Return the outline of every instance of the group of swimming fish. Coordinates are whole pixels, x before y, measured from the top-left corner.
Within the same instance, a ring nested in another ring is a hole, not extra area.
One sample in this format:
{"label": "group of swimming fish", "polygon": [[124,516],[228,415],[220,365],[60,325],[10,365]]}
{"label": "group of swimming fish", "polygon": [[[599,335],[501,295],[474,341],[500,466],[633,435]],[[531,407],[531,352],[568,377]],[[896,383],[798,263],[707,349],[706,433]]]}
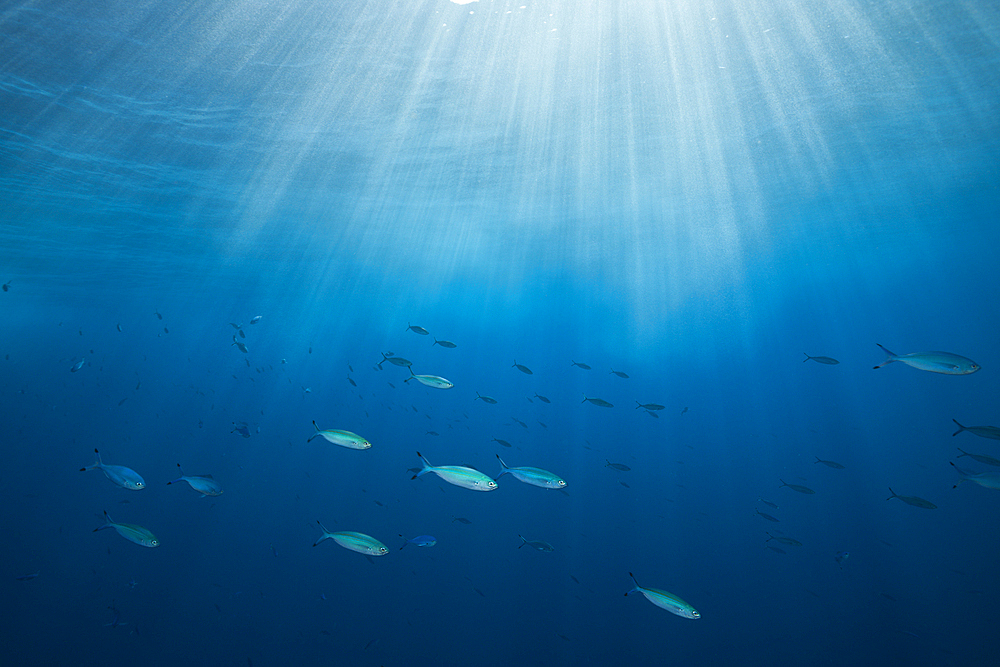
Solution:
{"label": "group of swimming fish", "polygon": [[[83,467],[80,471],[100,470],[116,485],[129,490],[143,490],[146,486],[144,479],[135,471],[129,467],[104,463],[98,450],[95,447],[96,463]],[[105,524],[97,528],[93,532],[110,528],[126,539],[141,546],[153,548],[161,544],[152,532],[142,526],[114,522],[105,510],[104,514]],[[185,475],[179,463],[177,466],[181,476],[166,483],[169,485],[180,482],[185,482],[195,491],[205,496],[220,496],[223,492],[222,486],[209,475],[199,476]]]}

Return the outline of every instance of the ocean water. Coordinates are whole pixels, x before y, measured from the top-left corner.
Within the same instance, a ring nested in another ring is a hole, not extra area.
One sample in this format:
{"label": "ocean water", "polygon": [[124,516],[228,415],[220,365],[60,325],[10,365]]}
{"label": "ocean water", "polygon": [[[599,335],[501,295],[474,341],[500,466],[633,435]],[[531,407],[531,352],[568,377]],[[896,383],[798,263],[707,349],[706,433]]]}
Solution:
{"label": "ocean water", "polygon": [[[990,665],[997,614],[1000,492],[961,480],[949,461],[978,472],[1000,469],[958,454],[1000,457],[1000,443],[954,426],[1000,425],[1000,223],[1000,9],[977,1],[563,1],[119,2],[10,1],[0,8],[0,432],[2,665],[663,665]],[[564,490],[539,488],[504,475],[489,494],[457,487],[430,473],[412,480],[420,452],[435,465],[468,465],[494,477],[505,463],[549,470],[568,482]],[[983,369],[967,376],[926,372],[886,360],[877,343],[899,354],[942,350],[974,359]],[[389,555],[368,559],[321,537],[320,522],[330,531],[360,531],[383,542]],[[631,571],[640,585],[668,591],[698,609],[700,619],[681,618],[632,593]],[[127,490],[93,470],[94,452],[143,476],[147,488]],[[104,516],[153,531],[160,546],[147,549],[101,527]],[[313,423],[368,438],[366,451],[338,447],[315,435]],[[206,498],[176,480],[178,463],[188,475],[212,475],[225,492]],[[425,387],[383,355],[410,359],[413,373],[448,377],[453,389]],[[404,548],[401,536],[434,535],[435,546]],[[890,489],[937,505],[929,510],[890,498]]]}

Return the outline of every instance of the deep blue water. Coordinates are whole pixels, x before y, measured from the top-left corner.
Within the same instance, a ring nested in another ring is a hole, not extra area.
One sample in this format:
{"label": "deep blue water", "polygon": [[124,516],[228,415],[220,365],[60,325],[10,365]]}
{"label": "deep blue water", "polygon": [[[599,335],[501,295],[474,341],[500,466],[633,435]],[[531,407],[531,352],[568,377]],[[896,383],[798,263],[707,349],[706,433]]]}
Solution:
{"label": "deep blue water", "polygon": [[[0,566],[2,664],[393,665],[545,664],[930,665],[991,664],[997,615],[1000,492],[959,480],[949,460],[980,472],[992,469],[957,450],[1000,458],[1000,442],[955,431],[954,424],[999,425],[1000,11],[980,2],[641,2],[158,2],[41,2],[6,3],[0,21],[0,384],[3,532]],[[565,491],[536,488],[504,475],[490,494],[455,487],[432,475],[411,479],[420,451],[435,465],[468,465],[495,476],[500,464],[546,468],[568,481]],[[940,349],[975,359],[982,371],[958,377],[883,362],[877,342],[900,354]],[[682,619],[632,594],[629,573],[694,605],[702,618]],[[381,540],[391,553],[371,561],[320,537],[317,519],[331,531],[360,531]],[[127,491],[88,466],[97,447],[107,463],[133,467],[148,488]],[[146,549],[100,527],[104,515],[152,530],[161,546]],[[456,385],[444,391],[405,381],[409,371],[380,361],[388,351]],[[312,423],[362,434],[374,446],[358,452],[314,438]],[[188,474],[211,474],[225,493],[205,498],[175,480],[178,462]],[[889,489],[935,503],[933,511],[887,499]],[[434,535],[436,546],[401,550],[400,536]],[[520,547],[519,535],[553,545],[552,553]],[[837,366],[804,361],[803,352],[837,358]],[[816,490],[797,494],[778,480]]]}

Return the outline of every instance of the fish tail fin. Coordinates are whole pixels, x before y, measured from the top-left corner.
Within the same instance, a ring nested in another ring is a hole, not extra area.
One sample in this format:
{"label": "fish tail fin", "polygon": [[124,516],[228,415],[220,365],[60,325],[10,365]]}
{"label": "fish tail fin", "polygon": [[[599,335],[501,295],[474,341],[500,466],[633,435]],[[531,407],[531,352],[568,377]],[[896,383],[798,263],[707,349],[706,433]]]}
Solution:
{"label": "fish tail fin", "polygon": [[418,451],[417,454],[421,461],[423,465],[422,469],[410,478],[415,479],[427,473],[432,471],[433,467],[427,459]]}
{"label": "fish tail fin", "polygon": [[636,409],[638,409],[643,405],[637,401],[636,402],[637,404]]}
{"label": "fish tail fin", "polygon": [[104,514],[105,523],[97,528],[96,528],[91,532],[96,532],[100,530],[112,527],[115,525],[113,521],[109,516],[105,509]]}
{"label": "fish tail fin", "polygon": [[804,354],[806,358],[802,361],[805,362],[811,359],[811,357],[806,353],[804,353]]}
{"label": "fish tail fin", "polygon": [[781,481],[781,486],[778,487],[780,488],[786,486],[788,486],[789,485],[782,480],[784,479],[779,478],[779,481]]}
{"label": "fish tail fin", "polygon": [[98,449],[95,448],[96,462],[90,466],[86,466],[80,469],[80,471],[87,471],[91,470],[100,469],[103,465],[101,457],[99,453]]}
{"label": "fish tail fin", "polygon": [[434,343],[432,343],[432,346],[440,343],[439,342],[435,336],[434,341]]}
{"label": "fish tail fin", "polygon": [[315,431],[307,440],[307,442],[309,442],[318,435],[319,435],[321,431],[315,421],[313,419],[312,424],[314,427]]}
{"label": "fish tail fin", "polygon": [[966,479],[970,478],[973,473],[958,466],[953,462],[949,462],[955,469],[962,479],[952,487],[956,489],[957,485]]}
{"label": "fish tail fin", "polygon": [[959,428],[960,429],[953,433],[953,437],[957,435],[963,431],[967,430],[967,427],[964,426],[958,422],[954,419],[952,420]]}
{"label": "fish tail fin", "polygon": [[960,448],[957,449],[962,453],[956,458],[960,458],[963,456],[969,456],[971,455]]}
{"label": "fish tail fin", "polygon": [[889,500],[896,497],[899,497],[891,488],[890,486],[889,488],[891,495],[890,497],[885,500]]}
{"label": "fish tail fin", "polygon": [[314,547],[326,539],[330,539],[333,537],[330,533],[318,519],[317,522],[323,532],[323,533],[313,544]]}
{"label": "fish tail fin", "polygon": [[877,344],[883,351],[886,355],[886,360],[882,363],[878,365],[873,367],[873,369],[877,369],[882,367],[892,362],[897,360],[897,356],[892,352],[880,344]]}
{"label": "fish tail fin", "polygon": [[409,542],[402,534],[399,534],[399,537],[403,539],[405,543],[398,549],[402,550]]}
{"label": "fish tail fin", "polygon": [[497,453],[496,457],[501,465],[501,471],[494,479],[494,481],[498,480],[504,474],[509,472],[508,466],[504,463],[501,457]]}
{"label": "fish tail fin", "polygon": [[813,463],[820,463],[823,461],[817,457],[815,457],[816,459],[817,460]]}
{"label": "fish tail fin", "polygon": [[519,549],[525,545],[526,543],[527,545],[527,540],[521,535],[519,533],[518,537],[522,540],[522,544],[518,547]]}
{"label": "fish tail fin", "polygon": [[640,592],[640,587],[638,583],[633,574],[633,573],[629,572],[629,575],[635,585],[635,587],[625,593],[625,597],[632,593]]}
{"label": "fish tail fin", "polygon": [[183,481],[184,474],[180,464],[178,462],[177,466],[179,470],[181,476],[174,480],[166,482],[168,486],[169,485],[179,482]]}

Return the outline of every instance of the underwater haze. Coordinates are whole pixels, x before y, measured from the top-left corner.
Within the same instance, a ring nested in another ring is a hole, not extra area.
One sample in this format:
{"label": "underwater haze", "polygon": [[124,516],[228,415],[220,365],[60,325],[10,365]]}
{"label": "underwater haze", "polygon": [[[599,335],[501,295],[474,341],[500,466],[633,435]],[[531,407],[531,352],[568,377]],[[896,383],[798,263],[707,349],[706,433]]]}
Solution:
{"label": "underwater haze", "polygon": [[990,665],[1000,604],[1000,337],[1000,8],[974,0],[716,0],[486,0],[12,1],[0,8],[0,432],[1,437],[3,665],[591,665]]}

